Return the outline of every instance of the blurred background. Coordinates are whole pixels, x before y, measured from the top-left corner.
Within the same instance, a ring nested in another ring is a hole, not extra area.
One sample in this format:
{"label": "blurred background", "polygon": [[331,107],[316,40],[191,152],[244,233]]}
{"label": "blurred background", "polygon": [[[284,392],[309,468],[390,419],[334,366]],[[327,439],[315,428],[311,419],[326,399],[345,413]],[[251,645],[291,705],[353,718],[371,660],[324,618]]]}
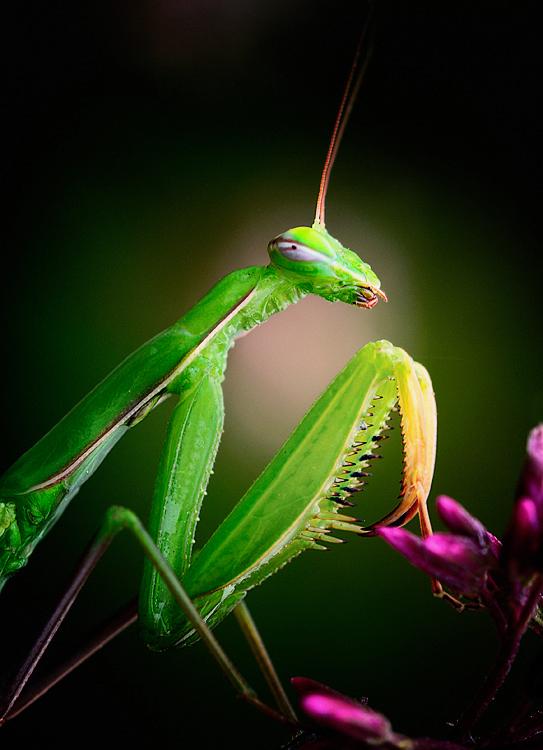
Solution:
{"label": "blurred background", "polygon": [[[187,311],[223,274],[242,266],[267,263],[266,242],[287,227],[311,223],[321,167],[340,96],[367,7],[338,0],[181,1],[41,3],[32,1],[4,9],[4,172],[9,195],[4,203],[3,464],[6,468],[132,350]],[[403,2],[379,2],[375,52],[332,176],[327,206],[328,230],[374,266],[391,301],[369,312],[308,298],[236,344],[225,381],[226,427],[199,529],[199,542],[208,536],[263,467],[328,382],[366,341],[384,337],[407,350],[431,371],[439,409],[438,457],[431,506],[437,493],[454,495],[499,535],[505,527],[528,430],[543,417],[541,309],[541,229],[540,33],[530,2]],[[379,540],[355,540],[327,554],[307,553],[250,594],[248,601],[282,677],[305,675],[360,697],[390,716],[397,731],[426,733],[459,715],[494,656],[497,640],[486,615],[459,614],[431,597],[428,581]],[[145,650],[134,627],[2,732],[13,741],[46,741],[67,747],[80,737],[173,745],[229,742],[241,747],[278,747],[286,735],[237,700],[201,645],[161,656]],[[124,439],[85,486],[27,566],[1,593],[2,677],[20,662],[109,504],[127,504],[145,518],[171,404],[166,404]],[[44,665],[43,675],[137,588],[142,555],[129,537],[117,541],[82,595]],[[400,474],[400,446],[392,439],[374,482],[358,501],[357,514],[371,522],[394,503]],[[262,681],[232,620],[216,630],[229,654],[260,690]]]}

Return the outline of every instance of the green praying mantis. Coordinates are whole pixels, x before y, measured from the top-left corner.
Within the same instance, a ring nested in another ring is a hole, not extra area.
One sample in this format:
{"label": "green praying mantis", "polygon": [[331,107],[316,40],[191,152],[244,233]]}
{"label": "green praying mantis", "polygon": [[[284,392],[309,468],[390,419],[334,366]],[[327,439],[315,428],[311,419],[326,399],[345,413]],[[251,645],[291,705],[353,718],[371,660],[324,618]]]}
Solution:
{"label": "green praying mantis", "polygon": [[[419,514],[423,534],[431,530],[426,504],[434,468],[436,441],[436,409],[430,377],[424,367],[386,340],[366,344],[329,385],[270,463],[199,552],[193,555],[196,527],[222,433],[224,413],[222,387],[228,353],[236,339],[310,294],[369,310],[386,298],[379,279],[368,264],[328,233],[325,224],[325,201],[331,170],[365,66],[358,67],[357,53],[338,113],[323,170],[313,226],[297,226],[278,235],[268,244],[269,264],[232,271],[179,320],[130,355],[0,478],[0,588],[24,565],[82,485],[96,471],[114,444],[168,398],[176,398],[158,471],[147,530],[131,510],[118,506],[111,507],[73,582],[29,656],[4,703],[3,721],[16,716],[21,692],[89,574],[118,531],[126,527],[136,535],[146,555],[139,601],[139,619],[143,639],[150,648],[161,651],[203,639],[234,685],[253,702],[260,703],[215,640],[212,630],[234,609],[247,630],[248,616],[243,603],[246,593],[305,550],[318,550],[337,542],[334,531],[371,535],[377,525],[402,525]],[[396,507],[372,527],[363,527],[348,513],[354,496],[362,489],[393,410],[400,409],[404,452],[402,491]],[[293,713],[271,670],[267,669],[280,711],[292,720]]]}

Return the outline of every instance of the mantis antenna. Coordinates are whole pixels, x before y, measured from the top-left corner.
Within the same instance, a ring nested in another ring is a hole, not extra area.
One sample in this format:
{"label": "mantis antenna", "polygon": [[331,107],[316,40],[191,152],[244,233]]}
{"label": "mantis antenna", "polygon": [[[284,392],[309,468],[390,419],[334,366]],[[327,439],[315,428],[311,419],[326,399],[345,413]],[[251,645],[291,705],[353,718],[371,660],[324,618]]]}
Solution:
{"label": "mantis antenna", "polygon": [[373,4],[372,2],[369,14],[361,34],[350,71],[346,83],[334,125],[330,142],[323,168],[315,212],[314,227],[325,227],[325,202],[331,171],[349,118],[373,50],[373,37],[365,50],[365,55],[361,61],[361,52],[368,38],[373,18]]}

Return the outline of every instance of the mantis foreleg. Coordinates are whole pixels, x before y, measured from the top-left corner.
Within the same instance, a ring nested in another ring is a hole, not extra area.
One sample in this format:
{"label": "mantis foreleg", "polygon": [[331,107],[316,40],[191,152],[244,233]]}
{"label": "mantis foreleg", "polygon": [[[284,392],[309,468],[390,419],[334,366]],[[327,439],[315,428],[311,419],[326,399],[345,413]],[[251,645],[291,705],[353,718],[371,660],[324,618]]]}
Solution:
{"label": "mantis foreleg", "polygon": [[[430,380],[424,368],[416,363],[402,350],[382,340],[363,347],[323,393],[276,456],[193,560],[183,577],[184,584],[205,619],[213,626],[241,601],[248,591],[304,550],[322,548],[327,541],[334,542],[333,531],[351,531],[361,535],[373,533],[373,527],[365,528],[355,523],[356,519],[344,514],[344,508],[353,504],[351,498],[364,486],[370,463],[388,425],[392,410],[399,406],[404,444],[404,470],[402,495],[399,505],[378,524],[403,524],[425,507],[433,470],[436,440],[436,410]],[[144,636],[151,647],[159,650],[191,641],[194,634],[179,610],[157,597],[153,604],[157,618],[146,618]],[[162,465],[176,477],[181,476],[183,469],[180,464],[166,462]],[[177,489],[182,507],[190,500],[181,483]],[[174,441],[182,434],[179,430],[170,432]],[[156,486],[173,486],[163,479]],[[198,429],[190,433],[201,442]],[[159,615],[168,612],[168,621]],[[166,502],[175,502],[173,494]],[[201,475],[200,463],[196,474]]]}

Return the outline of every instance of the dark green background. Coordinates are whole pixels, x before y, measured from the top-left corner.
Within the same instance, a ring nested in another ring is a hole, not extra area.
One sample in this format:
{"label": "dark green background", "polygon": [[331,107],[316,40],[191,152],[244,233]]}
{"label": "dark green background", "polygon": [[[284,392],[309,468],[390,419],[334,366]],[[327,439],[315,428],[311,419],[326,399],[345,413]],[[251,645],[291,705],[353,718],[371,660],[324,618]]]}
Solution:
{"label": "dark green background", "polygon": [[[311,222],[322,159],[366,8],[341,2],[192,2],[24,3],[4,14],[4,160],[9,192],[5,207],[2,299],[4,466],[8,466],[132,349],[177,318],[229,269],[266,261],[266,241],[287,227]],[[432,496],[443,491],[463,501],[499,535],[504,529],[528,430],[543,417],[541,308],[540,203],[539,29],[530,2],[392,3],[379,4],[375,53],[332,178],[327,217],[330,231],[372,263],[391,299],[370,312],[307,300],[241,341],[232,353],[226,385],[227,426],[199,532],[203,539],[217,524],[329,380],[367,339],[389,338],[430,368],[439,408],[438,461]],[[460,615],[431,597],[428,581],[378,540],[355,540],[326,554],[308,553],[250,595],[249,602],[283,678],[305,674],[354,695],[365,695],[403,731],[424,732],[459,714],[496,650],[493,626],[484,615]],[[134,630],[117,641],[2,733],[13,742],[49,740],[70,747],[82,737],[98,742],[106,726],[116,740],[185,746],[191,730],[203,746],[229,740],[243,747],[277,747],[284,735],[237,701],[201,646],[159,657],[145,650]],[[127,504],[145,517],[169,408],[168,404],[125,438],[85,487],[27,567],[2,593],[2,674],[16,665],[51,607],[78,556],[111,502]],[[117,542],[81,598],[48,662],[52,665],[137,586],[142,556],[129,538]],[[399,474],[398,446],[393,440],[376,482],[359,504],[358,513],[369,521],[394,502]],[[258,686],[260,680],[232,621],[216,631],[230,653]]]}

